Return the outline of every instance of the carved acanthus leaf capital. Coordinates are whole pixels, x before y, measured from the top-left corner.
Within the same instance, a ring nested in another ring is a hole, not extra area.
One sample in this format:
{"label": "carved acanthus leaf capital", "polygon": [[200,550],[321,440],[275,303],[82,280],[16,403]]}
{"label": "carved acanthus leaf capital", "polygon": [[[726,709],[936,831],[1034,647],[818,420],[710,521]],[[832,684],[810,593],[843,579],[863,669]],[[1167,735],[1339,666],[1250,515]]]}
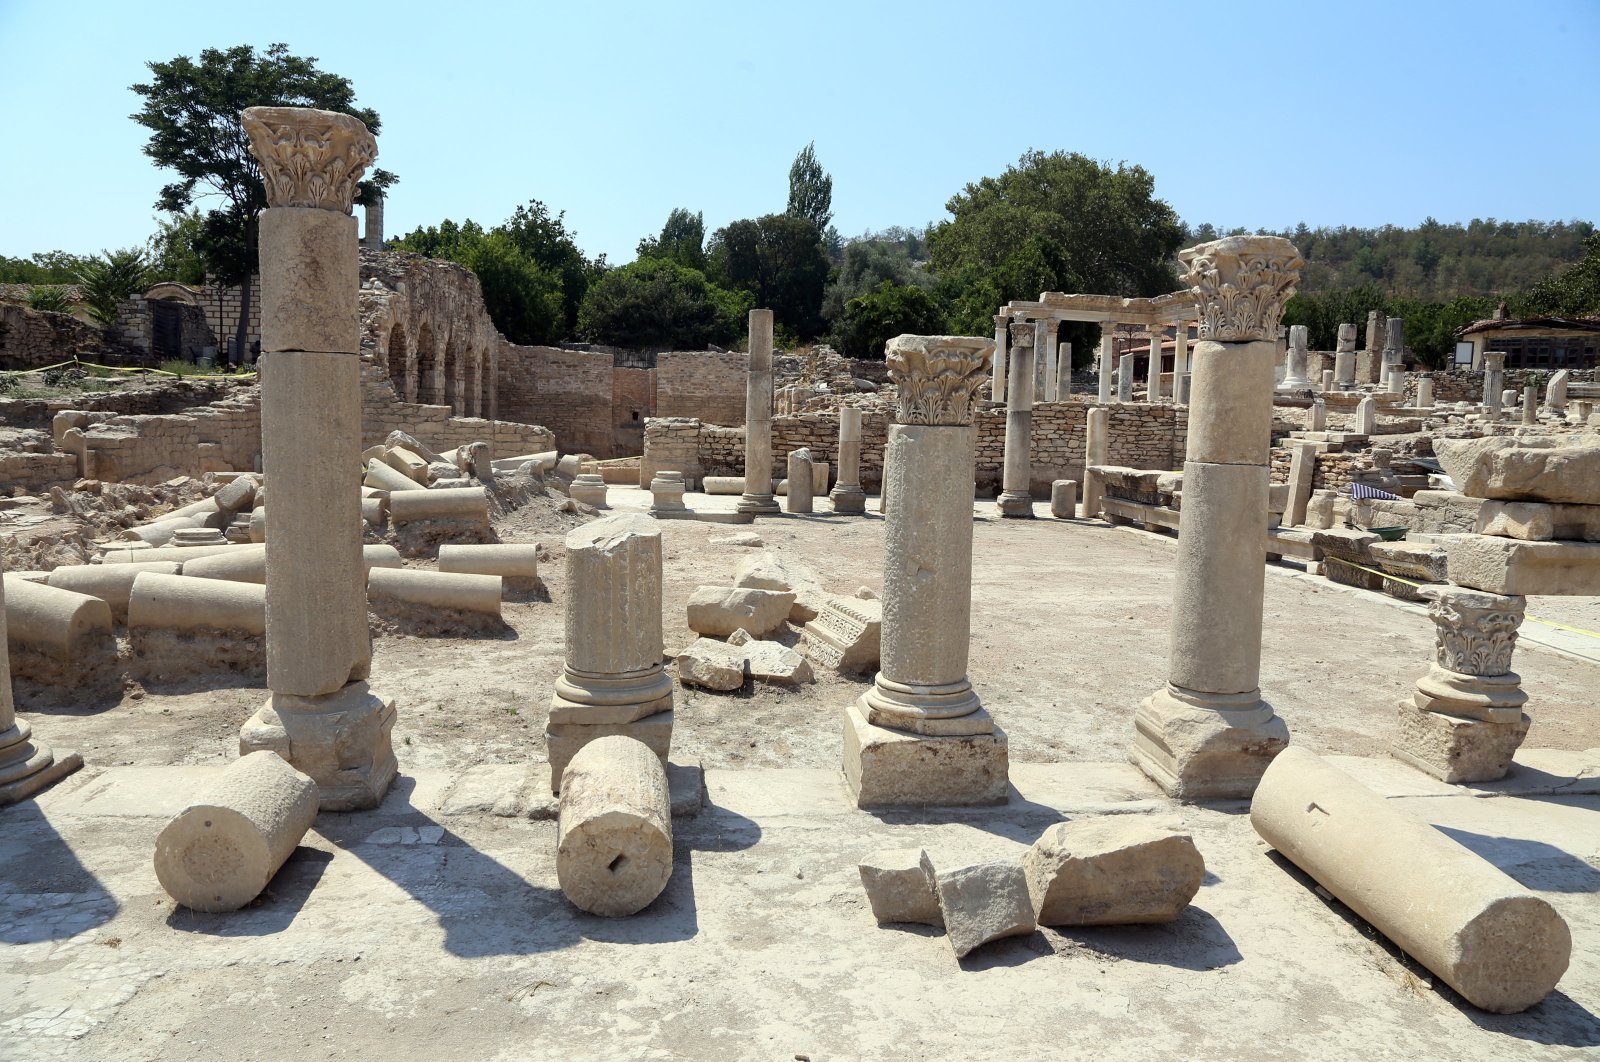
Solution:
{"label": "carved acanthus leaf capital", "polygon": [[1440,667],[1459,674],[1492,677],[1510,673],[1518,629],[1524,620],[1526,597],[1450,589],[1429,589],[1430,616],[1435,624],[1437,660]]}
{"label": "carved acanthus leaf capital", "polygon": [[251,107],[241,114],[252,152],[260,163],[269,207],[309,207],[350,214],[359,180],[378,154],[375,139],[361,120],[346,114],[308,108],[286,107]]}
{"label": "carved acanthus leaf capital", "polygon": [[1295,290],[1302,261],[1298,251],[1288,239],[1268,236],[1236,236],[1201,244],[1178,253],[1186,271],[1183,279],[1197,299],[1200,316],[1198,338],[1228,342],[1276,340],[1284,304]]}
{"label": "carved acanthus leaf capital", "polygon": [[964,426],[972,423],[979,389],[987,383],[995,345],[993,340],[959,336],[930,336],[900,335],[886,344],[886,361],[889,374],[898,387],[897,424]]}
{"label": "carved acanthus leaf capital", "polygon": [[1036,323],[1029,321],[1013,321],[1009,327],[1010,347],[1014,349],[1023,347],[1032,349],[1035,345],[1037,332]]}

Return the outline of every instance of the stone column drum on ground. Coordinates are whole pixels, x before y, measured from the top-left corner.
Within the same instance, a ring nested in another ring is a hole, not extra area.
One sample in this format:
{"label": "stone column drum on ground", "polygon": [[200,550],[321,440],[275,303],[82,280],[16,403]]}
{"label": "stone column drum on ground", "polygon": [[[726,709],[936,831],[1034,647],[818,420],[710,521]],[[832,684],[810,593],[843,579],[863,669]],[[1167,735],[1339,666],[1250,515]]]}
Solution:
{"label": "stone column drum on ground", "polygon": [[81,755],[74,752],[57,757],[49,746],[32,739],[32,729],[29,723],[16,718],[11,679],[3,573],[0,575],[0,808],[25,799],[82,767]]}
{"label": "stone column drum on ground", "polygon": [[[999,804],[1007,801],[1007,738],[983,708],[967,677],[970,631],[975,430],[972,424],[975,403],[986,376],[991,346],[984,338],[905,336],[888,342],[888,372],[899,388],[896,421],[889,430],[884,494],[890,498],[886,535],[880,670],[870,690],[844,712],[844,773],[860,807]],[[1012,381],[1031,379],[1030,374],[1013,371]]]}
{"label": "stone column drum on ground", "polygon": [[771,451],[773,316],[771,309],[753,309],[748,314],[748,339],[749,355],[746,398],[745,451],[745,491],[736,507],[739,513],[777,514],[780,510],[772,491],[772,458]]}
{"label": "stone column drum on ground", "polygon": [[1284,750],[1262,778],[1250,810],[1252,827],[1271,846],[1475,1006],[1496,1013],[1515,1013],[1537,1004],[1555,987],[1571,961],[1571,932],[1558,911],[1490,863],[1302,748]]}
{"label": "stone column drum on ground", "polygon": [[829,496],[835,514],[865,514],[865,494],[860,482],[860,465],[862,422],[862,410],[853,406],[841,406],[839,411],[838,468],[837,480]]}
{"label": "stone column drum on ground", "polygon": [[567,764],[560,788],[556,864],[559,886],[571,903],[590,914],[623,918],[644,909],[665,889],[674,867],[669,784],[660,759],[641,742],[619,734],[590,741]]}
{"label": "stone column drum on ground", "polygon": [[240,730],[240,755],[270,749],[317,782],[322,809],[347,810],[376,807],[398,770],[390,741],[395,705],[367,688],[371,653],[367,614],[358,478],[361,450],[357,224],[350,211],[358,180],[376,156],[376,142],[362,122],[348,115],[304,108],[247,108],[242,119],[266,186],[268,207],[260,216],[262,313],[261,408],[264,471],[271,477],[271,505],[267,510],[267,683],[272,697]]}
{"label": "stone column drum on ground", "polygon": [[566,661],[562,676],[556,681],[546,728],[552,792],[559,791],[562,772],[573,756],[587,741],[620,733],[644,742],[665,762],[669,748],[673,718],[673,681],[663,670],[662,577],[660,522],[640,513],[626,513],[594,521],[570,532],[565,539],[567,582],[565,613]]}
{"label": "stone column drum on ground", "polygon": [[1399,704],[1398,731],[1390,752],[1397,758],[1449,783],[1492,781],[1504,777],[1532,722],[1522,710],[1528,699],[1510,665],[1527,598],[1467,590],[1454,586],[1424,587],[1436,633],[1436,661],[1418,682],[1414,695]]}
{"label": "stone column drum on ground", "polygon": [[1052,322],[1020,323],[1012,325],[1011,348],[1014,361],[1008,392],[1002,490],[997,501],[998,511],[1002,517],[1032,518],[1031,477],[1031,457],[1034,362],[1041,341],[1048,342],[1048,336],[1054,331]]}
{"label": "stone column drum on ground", "polygon": [[1140,705],[1135,715],[1136,735],[1129,759],[1173,796],[1181,800],[1237,799],[1250,796],[1270,760],[1288,744],[1288,729],[1261,697],[1259,682],[1276,334],[1284,303],[1293,292],[1302,260],[1291,242],[1279,237],[1232,237],[1189,248],[1178,255],[1201,310],[1183,482],[1183,524],[1177,549],[1167,684]]}

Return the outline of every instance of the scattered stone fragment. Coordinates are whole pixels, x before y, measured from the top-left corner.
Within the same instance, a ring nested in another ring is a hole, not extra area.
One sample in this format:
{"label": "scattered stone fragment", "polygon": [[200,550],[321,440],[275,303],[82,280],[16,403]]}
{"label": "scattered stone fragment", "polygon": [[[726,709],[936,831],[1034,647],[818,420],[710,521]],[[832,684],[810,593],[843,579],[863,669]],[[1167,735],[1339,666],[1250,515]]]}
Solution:
{"label": "scattered stone fragment", "polygon": [[1590,437],[1579,441],[1491,436],[1476,439],[1436,440],[1434,447],[1439,461],[1463,495],[1480,498],[1594,504],[1600,504],[1600,439]]}
{"label": "scattered stone fragment", "polygon": [[753,639],[742,627],[729,636],[728,644],[743,653],[743,668],[745,673],[758,680],[787,685],[798,685],[813,682],[814,676],[811,666],[801,654],[777,642]]}
{"label": "scattered stone fragment", "polygon": [[759,637],[779,629],[787,618],[795,599],[795,594],[756,589],[701,586],[690,597],[687,606],[688,626],[697,633],[725,637],[742,628]]}
{"label": "scattered stone fragment", "polygon": [[723,642],[701,637],[677,655],[679,679],[682,683],[720,691],[729,691],[741,688],[744,681],[744,656],[738,649]]}
{"label": "scattered stone fragment", "polygon": [[925,851],[921,857],[921,867],[934,894],[952,947],[959,959],[983,944],[1006,937],[1026,935],[1035,929],[1033,906],[1022,864],[1012,857],[976,862],[956,862],[940,866],[945,858]]}
{"label": "scattered stone fragment", "polygon": [[1168,922],[1176,919],[1198,891],[1205,873],[1204,861],[1189,835],[1139,820],[1137,816],[1112,816],[1058,824],[1049,828],[1022,858],[1037,921],[1041,925],[1103,925]]}
{"label": "scattered stone fragment", "polygon": [[943,928],[943,918],[927,875],[922,866],[923,850],[919,848],[880,850],[859,862],[858,870],[874,916],[879,923],[916,923]]}
{"label": "scattered stone fragment", "polygon": [[709,539],[710,545],[718,545],[757,548],[764,545],[764,540],[757,534],[753,532],[740,532],[729,535],[716,537]]}

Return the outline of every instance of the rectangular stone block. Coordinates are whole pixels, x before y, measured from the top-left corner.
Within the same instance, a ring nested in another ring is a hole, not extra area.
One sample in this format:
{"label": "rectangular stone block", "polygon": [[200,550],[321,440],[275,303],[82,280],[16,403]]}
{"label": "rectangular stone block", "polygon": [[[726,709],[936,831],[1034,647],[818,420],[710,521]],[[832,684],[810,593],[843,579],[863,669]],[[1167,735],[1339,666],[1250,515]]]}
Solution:
{"label": "rectangular stone block", "polygon": [[1461,535],[1448,542],[1448,571],[1450,580],[1460,585],[1496,594],[1593,596],[1600,595],[1600,543],[1550,541],[1532,542],[1478,535]]}
{"label": "rectangular stone block", "polygon": [[1395,758],[1447,783],[1493,781],[1504,777],[1531,724],[1530,717],[1523,713],[1517,722],[1502,723],[1459,717],[1420,708],[1411,700],[1399,701],[1396,735],[1390,752]]}
{"label": "rectangular stone block", "polygon": [[1600,542],[1600,505],[1536,502],[1510,502],[1468,497],[1453,491],[1418,491],[1412,499],[1424,521],[1422,530],[1441,533],[1473,533],[1531,541],[1568,540]]}
{"label": "rectangular stone block", "polygon": [[989,734],[951,737],[915,735],[870,724],[856,703],[845,709],[844,730],[844,772],[859,807],[978,806],[1005,804],[1008,799],[1008,738],[998,726]]}
{"label": "rectangular stone block", "polygon": [[260,334],[263,351],[341,352],[354,357],[359,350],[360,324],[357,308],[357,294],[360,284],[356,218],[314,208],[282,207],[263,211],[260,216],[259,249],[263,273]]}
{"label": "rectangular stone block", "polygon": [[547,757],[550,765],[551,791],[558,794],[561,775],[573,756],[588,742],[604,736],[621,735],[631,737],[642,742],[659,756],[665,768],[669,752],[674,713],[669,710],[628,723],[589,724],[575,723],[546,724]]}

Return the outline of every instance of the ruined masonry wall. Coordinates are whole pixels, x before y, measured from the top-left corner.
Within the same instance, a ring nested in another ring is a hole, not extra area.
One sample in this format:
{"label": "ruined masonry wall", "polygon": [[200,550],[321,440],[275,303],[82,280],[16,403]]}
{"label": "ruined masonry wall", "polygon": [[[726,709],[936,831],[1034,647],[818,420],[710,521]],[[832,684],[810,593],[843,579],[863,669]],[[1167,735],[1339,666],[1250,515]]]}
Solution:
{"label": "ruined masonry wall", "polygon": [[610,354],[574,351],[542,346],[524,346],[507,343],[499,358],[497,389],[497,415],[500,419],[543,426],[553,432],[563,452],[586,452],[605,459],[614,455],[612,412],[613,360]]}
{"label": "ruined masonry wall", "polygon": [[656,415],[663,417],[682,417],[699,419],[704,423],[735,427],[745,424],[748,354],[740,352],[697,351],[693,352],[669,352],[658,355],[656,373]]}
{"label": "ruined masonry wall", "polygon": [[536,425],[469,417],[454,417],[449,406],[404,402],[396,395],[390,378],[372,365],[363,362],[363,405],[362,446],[368,447],[382,443],[393,430],[404,430],[434,450],[441,451],[479,440],[489,442],[496,457],[516,456],[553,449],[556,443],[554,434],[546,428]]}

